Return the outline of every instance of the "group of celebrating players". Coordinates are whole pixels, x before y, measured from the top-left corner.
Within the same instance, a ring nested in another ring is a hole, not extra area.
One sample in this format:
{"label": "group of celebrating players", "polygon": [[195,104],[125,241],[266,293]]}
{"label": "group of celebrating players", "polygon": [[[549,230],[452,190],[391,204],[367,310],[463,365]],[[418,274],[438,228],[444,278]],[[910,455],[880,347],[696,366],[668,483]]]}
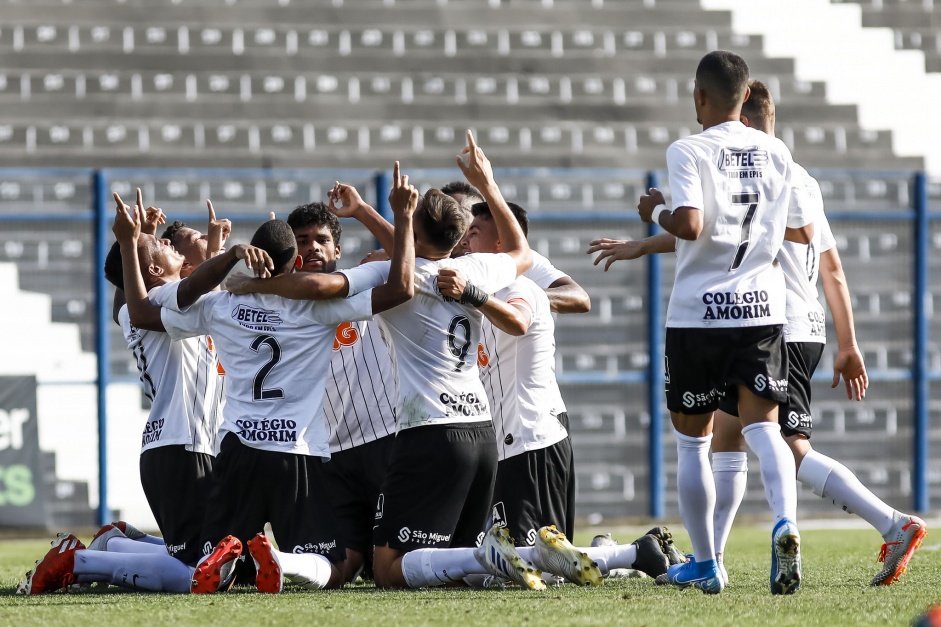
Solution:
{"label": "group of celebrating players", "polygon": [[[605,577],[650,575],[660,583],[718,594],[728,583],[724,547],[746,487],[746,444],[756,454],[773,518],[770,585],[772,594],[795,593],[802,578],[794,478],[871,524],[885,539],[874,586],[898,580],[927,531],[923,520],[894,510],[865,488],[845,466],[811,448],[810,381],[825,344],[825,320],[815,284],[820,273],[839,340],[833,387],[844,377],[849,397],[862,400],[869,382],[855,339],[849,295],[816,183],[774,136],[774,105],[764,84],[750,79],[744,59],[721,50],[704,56],[697,69],[694,102],[702,133],[674,142],[667,153],[673,210],[655,188],[639,200],[640,217],[666,232],[641,241],[595,240],[596,264],[676,252],[676,279],[666,318],[665,378],[667,402],[676,432],[680,513],[694,548],[690,557],[677,550],[667,529],[658,526],[628,545],[598,535],[589,547],[574,547],[574,467],[567,414],[555,377],[554,315],[588,311],[588,293],[528,247],[526,210],[503,199],[488,160],[470,133],[456,163],[466,179],[420,194],[395,163],[389,202],[395,220],[390,224],[349,186],[337,182],[326,200],[295,208],[285,223],[271,215],[246,243],[222,249],[232,225],[210,211],[206,234],[177,222],[156,238],[164,213],[145,206],[139,190],[133,208],[116,195],[115,244],[103,270],[117,290],[114,316],[137,360],[142,386],[152,405],[142,438],[141,482],[163,538],[118,521],[100,529],[87,547],[74,535],[60,534],[17,592],[33,595],[98,581],[147,591],[207,593],[225,590],[237,580],[275,594],[289,581],[311,589],[338,588],[364,574],[386,589],[445,585],[546,587],[546,582],[600,585]],[[386,250],[347,270],[336,271],[341,231],[338,217],[358,219]],[[229,274],[242,261],[252,275]]]}

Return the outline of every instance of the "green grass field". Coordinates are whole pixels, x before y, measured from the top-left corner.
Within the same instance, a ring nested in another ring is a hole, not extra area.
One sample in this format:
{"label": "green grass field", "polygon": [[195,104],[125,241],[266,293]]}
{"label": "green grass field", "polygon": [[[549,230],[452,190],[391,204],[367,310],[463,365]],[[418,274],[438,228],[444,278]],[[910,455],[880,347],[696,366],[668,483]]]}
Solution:
{"label": "green grass field", "polygon": [[[312,625],[461,625],[553,625],[907,625],[930,604],[941,602],[941,544],[934,544],[930,535],[900,582],[888,588],[870,588],[867,583],[877,570],[876,555],[881,541],[873,531],[849,530],[803,531],[804,585],[794,597],[771,597],[768,586],[769,530],[762,527],[736,527],[725,560],[733,582],[720,596],[655,586],[650,578],[609,581],[602,588],[586,589],[567,586],[537,593],[517,589],[477,591],[460,589],[386,592],[363,586],[332,592],[310,592],[288,586],[281,596],[261,595],[248,588],[236,588],[226,594],[201,596],[137,594],[113,588],[27,598],[12,595],[27,568],[48,549],[48,543],[34,540],[4,541],[0,547],[0,625],[66,625],[70,627],[117,625],[205,625],[231,622],[241,625],[307,624]],[[618,529],[615,536],[626,542],[644,532],[645,528]],[[688,539],[681,532],[675,536],[680,549],[689,549]],[[580,533],[576,539],[586,543],[592,535]]]}

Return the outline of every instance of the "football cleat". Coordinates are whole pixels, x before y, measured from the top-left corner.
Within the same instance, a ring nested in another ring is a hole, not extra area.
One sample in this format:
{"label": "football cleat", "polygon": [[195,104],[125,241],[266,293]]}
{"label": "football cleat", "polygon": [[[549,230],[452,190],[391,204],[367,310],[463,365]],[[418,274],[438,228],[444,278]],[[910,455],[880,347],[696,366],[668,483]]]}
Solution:
{"label": "football cleat", "polygon": [[514,581],[523,587],[534,590],[545,590],[546,586],[542,578],[542,572],[520,556],[515,547],[506,529],[494,524],[485,535],[480,545],[476,548],[474,554],[479,563],[494,577]]}
{"label": "football cleat", "polygon": [[35,595],[63,590],[67,591],[77,581],[73,571],[76,550],[85,549],[85,545],[75,536],[71,534],[60,533],[52,543],[52,547],[41,560],[36,562],[36,567],[26,574],[26,580],[17,587],[16,594],[21,595]]}
{"label": "football cleat", "polygon": [[721,554],[717,554],[716,560],[718,569],[724,585],[724,587],[728,587],[729,583],[729,579],[727,571],[724,565],[724,556]]}
{"label": "football cleat", "polygon": [[280,593],[283,587],[284,579],[279,559],[265,533],[259,533],[247,543],[247,549],[255,565],[256,571],[255,585],[260,592],[274,594]]}
{"label": "football cleat", "polygon": [[227,589],[234,580],[235,568],[235,561],[240,556],[242,548],[241,542],[233,536],[229,535],[220,541],[212,552],[200,560],[195,570],[191,583],[191,594],[202,594],[213,593]]}
{"label": "football cleat", "polygon": [[117,528],[130,540],[139,540],[143,538],[147,535],[130,524],[124,521],[115,521],[110,524]]}
{"label": "football cleat", "polygon": [[698,589],[707,594],[718,594],[723,590],[724,586],[720,573],[714,559],[707,562],[700,562],[690,559],[687,563],[671,565],[666,574],[656,577],[656,583],[661,585],[667,583],[682,589],[690,587]]}
{"label": "football cleat", "polygon": [[672,534],[666,526],[652,528],[646,535],[653,536],[658,542],[662,551],[667,557],[671,565],[685,563],[688,558],[685,554],[678,549],[674,543]]}
{"label": "football cleat", "polygon": [[580,551],[570,543],[564,534],[553,525],[539,528],[536,547],[540,560],[548,572],[561,576],[570,582],[583,586],[599,586],[603,584],[603,576],[597,563],[591,560],[586,553]]}
{"label": "football cleat", "polygon": [[927,526],[923,520],[915,516],[902,515],[894,524],[885,537],[887,541],[882,545],[878,561],[884,563],[884,568],[871,580],[871,585],[890,585],[898,580],[907,570],[908,563],[916,549],[920,547],[924,538],[927,534]]}
{"label": "football cleat", "polygon": [[115,523],[111,523],[100,528],[93,537],[87,548],[90,550],[103,551],[107,551],[107,544],[110,539],[116,537],[127,537],[124,533]]}
{"label": "football cleat", "polygon": [[802,575],[801,570],[800,537],[796,524],[788,518],[783,518],[775,525],[772,535],[772,554],[770,584],[772,594],[794,594],[800,587]]}
{"label": "football cleat", "polygon": [[655,536],[651,535],[643,535],[632,543],[636,548],[636,556],[635,561],[631,567],[655,578],[666,573],[671,564],[668,558],[661,549],[661,544]]}

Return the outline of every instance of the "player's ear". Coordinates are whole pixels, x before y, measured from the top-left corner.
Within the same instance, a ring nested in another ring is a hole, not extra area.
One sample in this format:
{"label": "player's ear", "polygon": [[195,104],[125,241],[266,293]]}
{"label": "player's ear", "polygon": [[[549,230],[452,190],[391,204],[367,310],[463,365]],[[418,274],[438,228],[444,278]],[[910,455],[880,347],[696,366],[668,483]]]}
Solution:
{"label": "player's ear", "polygon": [[294,265],[295,269],[301,269],[303,266],[303,258],[299,255],[297,255],[295,259]]}
{"label": "player's ear", "polygon": [[158,265],[154,264],[150,264],[147,269],[149,275],[159,277],[164,275],[164,269]]}
{"label": "player's ear", "polygon": [[335,258],[338,259],[341,257],[341,249],[340,245],[336,245],[335,248]]}

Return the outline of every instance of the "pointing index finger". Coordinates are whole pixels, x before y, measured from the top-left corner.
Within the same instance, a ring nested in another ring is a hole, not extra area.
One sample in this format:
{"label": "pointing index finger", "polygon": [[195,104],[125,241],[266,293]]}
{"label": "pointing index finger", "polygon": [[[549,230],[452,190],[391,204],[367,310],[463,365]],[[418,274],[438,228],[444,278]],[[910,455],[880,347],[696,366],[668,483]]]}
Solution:
{"label": "pointing index finger", "polygon": [[393,185],[396,187],[400,186],[400,163],[396,160],[393,167]]}
{"label": "pointing index finger", "polygon": [[212,222],[216,221],[216,217],[212,203],[210,199],[207,199],[207,205],[209,214],[209,218],[210,222]]}
{"label": "pointing index finger", "polygon": [[468,128],[466,131],[467,146],[473,150],[477,148],[472,131]]}

